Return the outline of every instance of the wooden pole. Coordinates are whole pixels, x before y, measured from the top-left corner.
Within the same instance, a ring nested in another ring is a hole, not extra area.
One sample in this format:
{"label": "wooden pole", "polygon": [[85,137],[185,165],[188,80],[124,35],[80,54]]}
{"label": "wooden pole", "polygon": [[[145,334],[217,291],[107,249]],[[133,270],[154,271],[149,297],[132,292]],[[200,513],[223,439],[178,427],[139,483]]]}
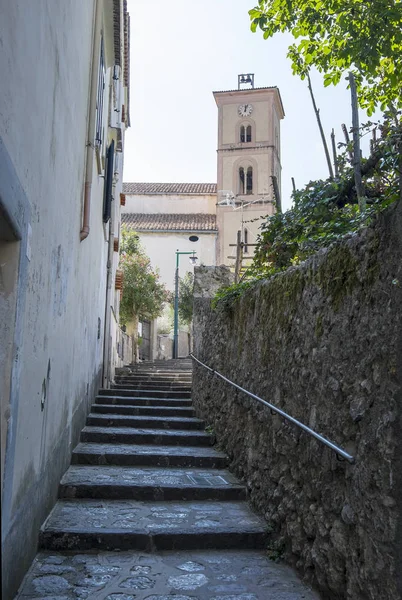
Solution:
{"label": "wooden pole", "polygon": [[242,266],[242,246],[241,235],[241,231],[240,229],[237,233],[236,255],[235,272],[235,283],[239,282],[241,266]]}
{"label": "wooden pole", "polygon": [[322,125],[320,117],[320,112],[316,105],[315,99],[312,88],[311,81],[309,73],[307,73],[308,85],[313,105],[314,110],[316,117],[323,145],[328,167],[329,173],[330,178],[333,179],[334,177],[329,151]]}
{"label": "wooden pole", "polygon": [[271,177],[274,193],[276,203],[276,207],[278,212],[282,212],[281,202],[281,198],[277,178],[275,175],[271,175]]}
{"label": "wooden pole", "polygon": [[335,172],[335,177],[339,179],[339,172],[337,154],[336,149],[335,134],[334,129],[332,129],[331,136],[332,149]]}
{"label": "wooden pole", "polygon": [[349,136],[348,131],[345,124],[342,124],[342,129],[345,139],[345,141],[347,145],[347,149],[349,156],[350,160],[353,161],[353,154],[350,147],[350,140]]}
{"label": "wooden pole", "polygon": [[366,208],[366,201],[362,179],[361,166],[360,136],[359,133],[359,122],[358,107],[356,85],[353,73],[349,73],[349,80],[351,92],[352,120],[353,142],[353,164],[355,184],[356,192],[359,205],[361,211]]}
{"label": "wooden pole", "polygon": [[291,177],[293,192],[296,192],[296,188],[295,181],[294,177]]}

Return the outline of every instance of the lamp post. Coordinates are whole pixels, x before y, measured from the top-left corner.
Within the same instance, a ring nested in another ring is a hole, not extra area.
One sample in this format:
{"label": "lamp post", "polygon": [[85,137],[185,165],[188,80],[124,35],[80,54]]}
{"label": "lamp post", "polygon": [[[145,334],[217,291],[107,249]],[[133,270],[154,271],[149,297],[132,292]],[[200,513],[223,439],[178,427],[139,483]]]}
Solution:
{"label": "lamp post", "polygon": [[173,349],[173,358],[178,358],[178,313],[179,291],[179,259],[180,255],[190,255],[190,261],[193,265],[196,264],[197,258],[195,255],[195,251],[189,252],[182,252],[177,250],[176,253],[175,286],[174,309],[174,326]]}

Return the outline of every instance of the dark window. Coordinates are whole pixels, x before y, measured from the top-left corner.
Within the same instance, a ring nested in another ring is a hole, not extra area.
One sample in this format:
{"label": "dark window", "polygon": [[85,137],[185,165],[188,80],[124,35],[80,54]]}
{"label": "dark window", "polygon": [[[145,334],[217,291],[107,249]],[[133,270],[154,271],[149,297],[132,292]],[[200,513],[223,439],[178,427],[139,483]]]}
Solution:
{"label": "dark window", "polygon": [[101,146],[103,138],[103,115],[104,99],[105,77],[106,71],[105,67],[104,48],[103,38],[102,36],[100,47],[100,57],[98,77],[98,84],[96,104],[96,123],[95,140],[97,145]]}
{"label": "dark window", "polygon": [[242,126],[240,128],[240,142],[245,142],[245,128],[246,127]]}
{"label": "dark window", "polygon": [[246,140],[247,142],[251,142],[252,140],[252,129],[251,125],[248,125],[246,131]]}
{"label": "dark window", "polygon": [[239,194],[244,194],[245,192],[245,177],[244,168],[242,167],[240,167],[239,172]]}
{"label": "dark window", "polygon": [[246,194],[250,195],[251,194],[253,193],[253,171],[252,167],[248,167],[247,171],[246,182]]}
{"label": "dark window", "polygon": [[113,139],[107,151],[106,169],[106,173],[104,189],[103,219],[104,224],[108,222],[111,216],[111,211],[112,193],[113,189],[112,186],[113,182],[114,164],[114,141]]}

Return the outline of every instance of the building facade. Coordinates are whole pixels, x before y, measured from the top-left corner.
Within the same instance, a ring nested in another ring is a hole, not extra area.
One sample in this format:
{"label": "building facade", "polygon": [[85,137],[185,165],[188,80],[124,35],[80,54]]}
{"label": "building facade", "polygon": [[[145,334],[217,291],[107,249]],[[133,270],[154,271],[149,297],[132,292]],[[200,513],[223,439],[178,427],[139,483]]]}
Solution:
{"label": "building facade", "polygon": [[118,258],[114,242],[119,233],[120,211],[119,199],[122,183],[124,132],[129,123],[128,97],[129,77],[129,18],[125,0],[46,0],[35,2],[0,0],[0,73],[2,84],[0,99],[0,335],[2,538],[2,599],[11,600],[36,551],[39,528],[55,502],[60,478],[70,462],[70,456],[98,388],[114,376],[109,364],[118,364],[116,341],[119,297],[114,280]]}
{"label": "building facade", "polygon": [[[242,78],[253,85],[245,89],[213,92],[218,112],[217,182],[205,184],[189,183],[124,183],[123,188],[126,199],[122,221],[138,232],[153,265],[160,269],[161,275],[168,288],[172,289],[174,273],[174,250],[196,250],[201,263],[208,265],[225,264],[234,267],[236,252],[237,231],[241,231],[241,240],[245,245],[243,249],[245,254],[251,256],[261,223],[261,218],[274,213],[278,201],[273,192],[273,177],[280,192],[281,182],[280,141],[280,122],[285,116],[278,87],[253,88],[254,76],[249,75],[239,75],[239,89],[242,85]],[[199,237],[197,243],[191,244],[188,239],[192,235]],[[185,270],[191,270],[191,266],[186,265]]]}
{"label": "building facade", "polygon": [[[246,245],[255,243],[261,223],[261,218],[274,213],[277,201],[274,194],[273,181],[274,176],[279,192],[281,185],[280,137],[280,122],[285,116],[278,87],[253,88],[213,92],[218,109],[217,194],[217,225],[219,230],[217,253],[218,264],[232,264],[234,252],[232,244],[236,243],[237,231],[241,230],[241,238],[246,254],[253,254],[253,247]],[[251,76],[242,75],[238,78]]]}

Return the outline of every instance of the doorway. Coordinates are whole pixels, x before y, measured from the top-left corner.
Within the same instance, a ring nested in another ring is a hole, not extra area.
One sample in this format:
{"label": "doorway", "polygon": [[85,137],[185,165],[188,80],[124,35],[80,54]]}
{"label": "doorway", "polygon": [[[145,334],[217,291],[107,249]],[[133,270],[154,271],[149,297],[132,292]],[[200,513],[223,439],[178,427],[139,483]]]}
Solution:
{"label": "doorway", "polygon": [[16,314],[19,259],[20,253],[20,242],[5,213],[0,206],[0,369],[1,393],[0,397],[1,403],[1,494],[3,490],[4,469],[8,429],[10,418],[10,400],[12,367],[13,363],[15,322]]}

